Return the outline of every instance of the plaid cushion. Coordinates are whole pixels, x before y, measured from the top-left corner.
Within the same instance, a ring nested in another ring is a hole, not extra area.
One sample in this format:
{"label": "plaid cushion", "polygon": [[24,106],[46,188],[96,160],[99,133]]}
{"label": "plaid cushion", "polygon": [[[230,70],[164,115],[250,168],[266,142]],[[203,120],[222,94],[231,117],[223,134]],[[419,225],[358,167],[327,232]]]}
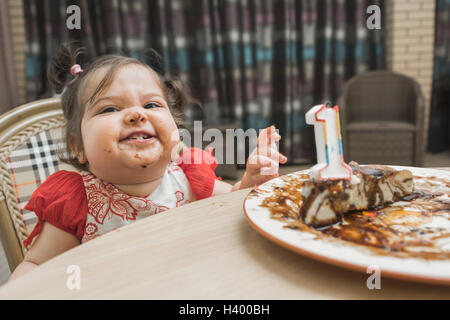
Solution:
{"label": "plaid cushion", "polygon": [[75,171],[76,169],[59,161],[57,154],[57,150],[65,148],[65,142],[63,138],[63,127],[53,129],[41,132],[31,137],[23,144],[17,147],[10,155],[8,159],[9,163],[9,168],[14,186],[17,199],[25,224],[28,233],[32,231],[37,221],[37,217],[34,213],[24,209],[32,194],[41,183],[49,176],[55,172],[61,170],[66,170]]}

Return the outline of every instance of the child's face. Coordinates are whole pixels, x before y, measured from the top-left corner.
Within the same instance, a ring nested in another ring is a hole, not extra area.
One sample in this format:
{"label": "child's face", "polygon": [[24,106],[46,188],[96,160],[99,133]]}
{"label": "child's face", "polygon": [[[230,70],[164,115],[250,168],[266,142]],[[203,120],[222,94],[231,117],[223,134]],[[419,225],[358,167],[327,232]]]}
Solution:
{"label": "child's face", "polygon": [[[170,160],[172,150],[177,146],[179,139],[177,127],[169,109],[162,90],[154,74],[147,68],[134,64],[129,64],[118,69],[109,87],[105,88],[91,103],[87,102],[81,125],[84,153],[79,155],[80,162],[87,161],[89,170],[100,179],[116,184],[134,184],[148,182],[161,176]],[[105,74],[106,70],[101,70],[88,81],[85,98],[91,95]]]}

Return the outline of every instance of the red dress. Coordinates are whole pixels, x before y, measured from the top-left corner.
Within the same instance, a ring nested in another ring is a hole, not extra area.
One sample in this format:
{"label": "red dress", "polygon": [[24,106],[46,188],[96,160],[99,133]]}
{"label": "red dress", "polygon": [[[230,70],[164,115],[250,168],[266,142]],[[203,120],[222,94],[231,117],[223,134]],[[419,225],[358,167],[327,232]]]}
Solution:
{"label": "red dress", "polygon": [[[146,198],[130,196],[120,191],[111,184],[104,182],[87,172],[58,171],[47,178],[35,191],[24,208],[35,213],[39,219],[35,228],[23,242],[25,247],[29,246],[34,238],[41,232],[44,222],[47,222],[60,229],[74,235],[83,242],[128,223],[133,220],[164,211],[189,202],[183,180],[190,186],[196,200],[210,197],[213,191],[216,176],[214,171],[217,166],[217,161],[212,155],[212,149],[207,152],[194,148],[189,148],[173,163],[169,164],[162,181],[169,181],[176,180],[175,185],[179,184],[172,189],[174,198],[165,198],[166,203],[158,201],[158,197],[168,194],[167,187],[159,192],[154,192]],[[174,202],[173,204],[167,203],[168,199]],[[122,214],[116,212],[126,212]]]}

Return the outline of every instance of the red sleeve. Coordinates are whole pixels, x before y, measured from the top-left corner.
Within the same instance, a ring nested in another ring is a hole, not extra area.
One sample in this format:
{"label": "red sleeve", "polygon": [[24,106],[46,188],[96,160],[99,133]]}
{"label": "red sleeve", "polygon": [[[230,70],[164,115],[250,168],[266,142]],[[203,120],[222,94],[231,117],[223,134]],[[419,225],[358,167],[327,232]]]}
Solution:
{"label": "red sleeve", "polygon": [[32,211],[38,216],[38,221],[34,229],[23,242],[24,246],[28,247],[34,238],[41,232],[44,222],[47,222],[60,229],[76,236],[81,240],[84,233],[84,228],[87,216],[87,199],[84,184],[81,175],[77,173],[63,170],[55,173],[51,175],[36,189],[25,207],[26,210]]}
{"label": "red sleeve", "polygon": [[189,148],[183,152],[181,156],[177,159],[175,163],[182,168],[189,182],[196,199],[198,200],[210,197],[213,191],[214,185],[216,179],[221,180],[221,178],[217,177],[214,172],[218,164],[212,153],[214,149],[210,148],[206,151],[196,148]]}

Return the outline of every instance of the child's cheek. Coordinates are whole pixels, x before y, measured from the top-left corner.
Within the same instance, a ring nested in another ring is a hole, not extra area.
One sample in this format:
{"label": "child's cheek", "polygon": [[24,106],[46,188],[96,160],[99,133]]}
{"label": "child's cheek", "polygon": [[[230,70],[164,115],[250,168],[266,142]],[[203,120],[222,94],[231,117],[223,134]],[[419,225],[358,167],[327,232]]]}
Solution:
{"label": "child's cheek", "polygon": [[174,147],[178,146],[178,145],[180,141],[180,137],[178,129],[176,126],[175,124],[171,131],[168,133],[169,139],[169,144],[168,142],[169,147],[173,148]]}
{"label": "child's cheek", "polygon": [[165,148],[169,148],[174,146],[178,144],[179,140],[179,134],[178,129],[174,120],[172,116],[168,110],[167,113],[162,114],[159,118],[158,116],[153,123],[159,134],[161,141],[165,147]]}
{"label": "child's cheek", "polygon": [[118,139],[117,134],[118,130],[114,130],[113,131],[114,127],[110,121],[110,123],[101,121],[94,122],[92,121],[86,121],[82,126],[82,134],[86,152],[93,154],[97,156],[103,156],[112,154],[114,151],[113,149],[115,141]]}

